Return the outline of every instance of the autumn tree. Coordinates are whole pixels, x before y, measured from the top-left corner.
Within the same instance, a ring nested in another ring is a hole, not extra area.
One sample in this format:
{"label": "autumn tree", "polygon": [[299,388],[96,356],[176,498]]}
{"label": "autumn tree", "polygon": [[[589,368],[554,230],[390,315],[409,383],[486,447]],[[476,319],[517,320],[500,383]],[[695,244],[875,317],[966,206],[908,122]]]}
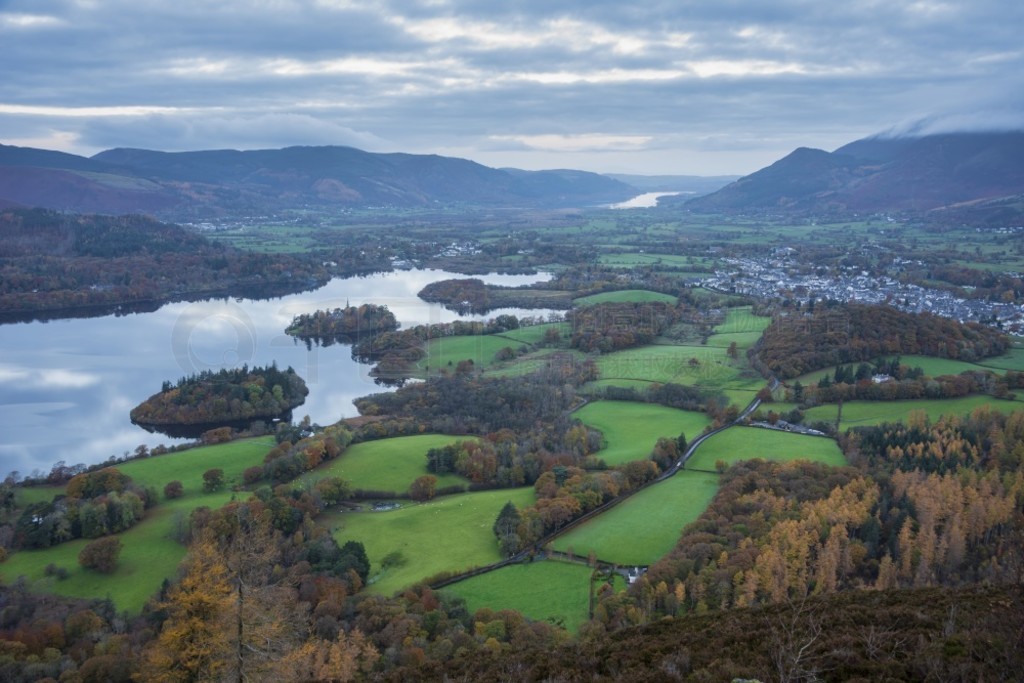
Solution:
{"label": "autumn tree", "polygon": [[213,492],[221,490],[225,484],[224,469],[217,468],[213,468],[204,472],[202,476],[204,482],[203,486],[204,492]]}
{"label": "autumn tree", "polygon": [[430,500],[434,497],[436,490],[437,478],[433,475],[424,475],[417,478],[411,485],[409,490],[409,494],[412,499],[420,502],[424,502]]}
{"label": "autumn tree", "polygon": [[108,536],[91,542],[85,546],[79,554],[78,561],[82,567],[95,570],[107,574],[111,573],[116,569],[117,563],[122,547],[120,539],[114,536]]}
{"label": "autumn tree", "polygon": [[263,680],[271,676],[276,662],[299,645],[303,637],[308,605],[299,601],[295,587],[282,575],[274,571],[282,565],[280,537],[271,524],[269,511],[258,502],[249,504],[231,504],[207,516],[186,561],[183,579],[170,590],[162,607],[169,616],[156,642],[149,650],[142,680],[172,681],[225,680]]}
{"label": "autumn tree", "polygon": [[158,638],[145,652],[145,661],[138,679],[157,683],[177,683],[220,679],[227,668],[231,631],[227,629],[226,617],[232,602],[233,593],[229,572],[212,534],[206,534],[193,544],[184,563],[184,573],[180,581],[171,588],[161,607],[168,614]]}
{"label": "autumn tree", "polygon": [[163,490],[164,497],[168,499],[174,499],[182,497],[184,494],[184,488],[182,482],[177,480],[175,480],[166,484]]}

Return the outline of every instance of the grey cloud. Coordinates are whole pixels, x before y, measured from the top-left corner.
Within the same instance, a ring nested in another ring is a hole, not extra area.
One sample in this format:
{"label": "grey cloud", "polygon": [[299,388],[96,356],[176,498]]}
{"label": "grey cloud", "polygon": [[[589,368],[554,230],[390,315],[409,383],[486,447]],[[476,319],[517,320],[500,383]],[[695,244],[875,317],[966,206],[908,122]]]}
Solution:
{"label": "grey cloud", "polygon": [[[1000,0],[957,2],[775,0],[753,3],[748,0],[616,2],[605,0],[551,0],[418,2],[369,0],[221,1],[106,0],[90,4],[59,0],[10,0],[0,11],[56,17],[30,30],[0,26],[0,132],[15,138],[74,140],[80,150],[122,145],[162,148],[265,147],[293,144],[351,144],[371,149],[420,151],[455,150],[474,159],[556,162],[558,158],[515,142],[516,136],[565,135],[643,136],[652,141],[641,149],[580,151],[569,157],[585,167],[640,172],[636,165],[659,165],[657,172],[692,172],[682,164],[697,158],[705,169],[715,153],[734,167],[714,172],[750,172],[769,154],[783,155],[797,145],[833,147],[902,122],[929,118],[929,126],[1013,125],[1018,103],[1001,102],[991,94],[1024,90],[1019,28],[1024,22],[1024,5]],[[67,107],[164,106],[182,110],[147,116],[36,116],[4,112],[3,105]]]}
{"label": "grey cloud", "polygon": [[195,116],[150,116],[122,121],[110,119],[90,121],[80,132],[93,147],[104,148],[130,146],[140,139],[156,140],[158,149],[170,151],[183,151],[215,147],[224,148],[252,149],[259,147],[281,147],[295,145],[337,145],[354,146],[371,152],[390,147],[388,142],[370,133],[357,131],[329,121],[302,114],[273,114],[253,116],[211,115],[204,114]]}

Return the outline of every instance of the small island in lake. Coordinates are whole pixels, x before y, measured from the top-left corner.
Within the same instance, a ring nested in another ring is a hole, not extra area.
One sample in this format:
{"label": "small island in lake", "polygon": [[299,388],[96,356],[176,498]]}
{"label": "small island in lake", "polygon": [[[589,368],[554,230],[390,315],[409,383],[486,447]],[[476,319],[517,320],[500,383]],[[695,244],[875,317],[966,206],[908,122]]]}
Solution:
{"label": "small island in lake", "polygon": [[147,429],[155,430],[172,435],[190,436],[189,432],[223,426],[244,426],[250,421],[290,417],[291,410],[304,402],[308,389],[303,379],[290,367],[282,371],[275,364],[267,367],[223,369],[217,372],[207,371],[181,379],[175,384],[165,381],[161,391],[136,406],[130,413],[132,422]]}
{"label": "small island in lake", "polygon": [[285,331],[289,335],[306,340],[314,340],[324,345],[337,341],[348,343],[356,342],[360,337],[398,330],[399,324],[393,313],[384,305],[364,304],[359,306],[348,306],[331,310],[318,310],[313,313],[296,316],[291,324]]}

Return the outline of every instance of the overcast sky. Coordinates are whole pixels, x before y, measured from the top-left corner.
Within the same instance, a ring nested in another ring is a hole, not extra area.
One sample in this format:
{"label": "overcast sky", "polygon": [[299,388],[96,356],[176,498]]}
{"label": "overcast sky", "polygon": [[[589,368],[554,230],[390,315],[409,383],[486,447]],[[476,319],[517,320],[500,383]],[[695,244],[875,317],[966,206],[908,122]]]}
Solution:
{"label": "overcast sky", "polygon": [[488,165],[655,174],[745,174],[767,165],[800,145],[831,149],[860,137],[891,129],[1020,128],[1024,120],[1024,3],[1019,0],[615,0],[0,0],[0,142],[89,154],[120,145],[167,150],[273,148],[294,145],[346,144],[372,151],[401,151],[466,157]]}

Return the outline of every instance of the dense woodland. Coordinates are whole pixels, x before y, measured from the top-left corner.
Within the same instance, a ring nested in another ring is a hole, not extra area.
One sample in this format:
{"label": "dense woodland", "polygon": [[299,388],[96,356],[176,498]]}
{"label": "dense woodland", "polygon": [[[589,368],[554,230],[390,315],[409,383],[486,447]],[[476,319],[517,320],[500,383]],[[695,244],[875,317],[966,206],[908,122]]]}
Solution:
{"label": "dense woodland", "polygon": [[[314,255],[270,255],[238,250],[211,242],[194,231],[141,216],[74,215],[39,209],[11,209],[0,212],[0,308],[7,316],[52,310],[167,301],[214,295],[250,296],[296,292],[323,285],[333,274],[352,274],[391,269],[387,259],[353,246],[333,248],[330,252]],[[324,265],[327,256],[335,266],[330,273]]]}
{"label": "dense woodland", "polygon": [[421,299],[442,304],[448,309],[463,315],[468,314],[483,314],[495,309],[506,307],[567,309],[571,307],[573,291],[560,288],[549,289],[547,283],[516,288],[487,285],[481,280],[474,278],[445,280],[431,283],[425,286],[418,294]]}
{"label": "dense woodland", "polygon": [[821,305],[803,310],[780,310],[754,349],[754,360],[762,367],[782,379],[793,378],[810,371],[841,364],[872,360],[880,356],[896,354],[916,354],[971,361],[1004,353],[1009,347],[1008,338],[997,330],[974,323],[963,323],[926,313],[917,314],[905,313],[889,307],[850,303],[838,305]]}
{"label": "dense woodland", "polygon": [[303,379],[291,368],[281,371],[275,366],[249,368],[245,364],[240,368],[222,369],[216,372],[206,371],[179,379],[175,384],[165,381],[161,391],[147,399],[133,409],[130,414],[132,421],[141,425],[212,425],[278,417],[303,403],[308,390]]}
{"label": "dense woodland", "polygon": [[565,315],[572,328],[571,347],[584,352],[599,351],[604,353],[632,347],[647,345],[681,318],[677,307],[662,302],[626,303],[604,303],[576,308]]}

